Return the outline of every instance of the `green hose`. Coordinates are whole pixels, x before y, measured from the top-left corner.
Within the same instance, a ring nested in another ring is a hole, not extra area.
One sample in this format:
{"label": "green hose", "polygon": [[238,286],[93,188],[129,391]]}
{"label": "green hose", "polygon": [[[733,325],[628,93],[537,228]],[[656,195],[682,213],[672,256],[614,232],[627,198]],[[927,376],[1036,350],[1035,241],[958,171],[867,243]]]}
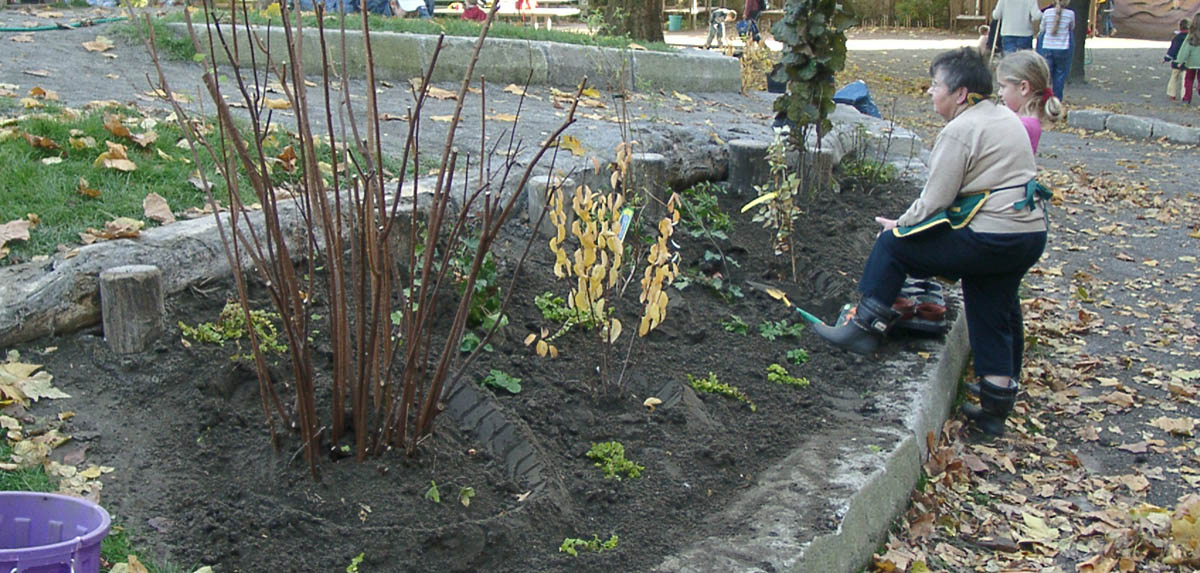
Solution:
{"label": "green hose", "polygon": [[[65,25],[72,28],[78,28],[128,19],[124,16],[112,17],[77,21]],[[46,25],[48,26],[28,27],[0,27],[0,32],[27,32],[46,31],[64,29],[58,25]]]}

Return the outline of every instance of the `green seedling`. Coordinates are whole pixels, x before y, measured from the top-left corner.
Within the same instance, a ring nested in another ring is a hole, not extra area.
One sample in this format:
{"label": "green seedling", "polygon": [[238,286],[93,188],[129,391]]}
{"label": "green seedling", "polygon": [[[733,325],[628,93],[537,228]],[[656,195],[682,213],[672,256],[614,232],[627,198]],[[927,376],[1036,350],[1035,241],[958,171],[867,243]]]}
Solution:
{"label": "green seedling", "polygon": [[767,367],[767,377],[769,381],[777,383],[801,388],[809,386],[809,381],[803,377],[794,377],[789,374],[785,367],[774,363]]}
{"label": "green seedling", "polygon": [[359,573],[359,566],[364,560],[365,553],[360,553],[352,559],[350,564],[346,567],[346,573]]}
{"label": "green seedling", "polygon": [[639,478],[645,467],[625,458],[625,448],[620,442],[612,441],[594,444],[586,454],[589,459],[597,460],[594,465],[602,469],[605,478],[621,480],[621,473],[631,478]]}
{"label": "green seedling", "polygon": [[723,329],[728,332],[745,335],[748,333],[748,324],[736,315],[731,315],[730,319],[723,321],[720,323]]}
{"label": "green seedling", "polygon": [[460,503],[465,507],[469,507],[471,500],[476,494],[474,487],[462,487],[459,489],[458,498]]}
{"label": "green seedling", "polygon": [[804,325],[801,323],[789,324],[788,320],[782,320],[774,323],[765,321],[759,325],[760,335],[768,340],[772,341],[784,336],[790,336],[797,339],[804,330]]}
{"label": "green seedling", "polygon": [[614,534],[607,541],[601,541],[596,534],[591,541],[577,538],[566,538],[560,546],[559,552],[564,552],[574,557],[578,556],[578,552],[581,550],[592,552],[598,552],[610,550],[614,550],[618,544],[618,536]]}
{"label": "green seedling", "polygon": [[521,378],[514,377],[500,370],[495,369],[491,369],[488,374],[482,381],[482,385],[505,390],[513,394],[521,393]]}
{"label": "green seedling", "polygon": [[561,325],[559,332],[555,333],[553,339],[575,326],[579,326],[587,330],[601,326],[604,317],[595,316],[590,309],[580,309],[570,308],[561,296],[548,291],[535,297],[535,304],[539,309],[545,319]]}
{"label": "green seedling", "polygon": [[436,481],[431,480],[431,484],[430,487],[424,495],[425,499],[433,501],[435,503],[440,503],[440,493]]}
{"label": "green seedling", "polygon": [[801,365],[807,363],[810,359],[810,358],[806,350],[801,348],[791,350],[787,351],[786,358],[794,364],[797,365]]}
{"label": "green seedling", "polygon": [[739,401],[747,404],[752,412],[756,412],[756,407],[750,399],[742,392],[737,388],[724,383],[719,382],[715,374],[711,370],[706,378],[697,378],[689,374],[687,376],[690,387],[699,392],[722,395]]}
{"label": "green seedling", "polygon": [[[183,336],[194,341],[222,346],[228,341],[234,341],[241,350],[241,339],[250,340],[245,320],[245,313],[237,301],[229,301],[219,315],[217,321],[201,323],[193,327],[182,322],[178,323]],[[277,313],[260,310],[250,310],[251,324],[257,337],[261,348],[265,354],[284,354],[287,350],[286,344],[279,340],[278,331],[273,322],[280,318]],[[243,354],[239,352],[230,357],[235,360],[254,360],[250,353]]]}
{"label": "green seedling", "polygon": [[[482,341],[481,337],[473,331],[468,331],[463,334],[460,344],[460,351],[464,353],[468,353],[472,352],[479,347]],[[483,345],[483,349],[487,352],[494,352],[494,347],[490,344]]]}

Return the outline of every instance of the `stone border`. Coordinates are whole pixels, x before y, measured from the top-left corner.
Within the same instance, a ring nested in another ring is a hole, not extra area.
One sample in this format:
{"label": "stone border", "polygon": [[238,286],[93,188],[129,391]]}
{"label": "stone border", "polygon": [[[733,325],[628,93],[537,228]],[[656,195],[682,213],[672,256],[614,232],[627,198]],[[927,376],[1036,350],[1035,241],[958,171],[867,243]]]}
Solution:
{"label": "stone border", "polygon": [[1066,122],[1070,126],[1095,131],[1110,131],[1121,136],[1145,139],[1164,139],[1173,143],[1192,145],[1200,144],[1200,128],[1189,127],[1157,119],[1114,113],[1099,109],[1083,109],[1069,111]]}
{"label": "stone border", "polygon": [[[741,68],[738,59],[714,52],[692,48],[669,53],[488,37],[475,68],[475,82],[481,76],[492,82],[524,84],[527,79],[533,84],[573,88],[586,76],[590,85],[603,89],[615,89],[623,83],[630,89],[667,89],[685,92],[737,92],[741,90]],[[381,31],[372,31],[371,38],[376,79],[400,81],[422,76],[432,60],[438,41],[437,36]],[[461,81],[473,52],[476,38],[445,36],[431,82]],[[348,75],[357,78],[364,77],[365,57],[361,31],[346,30],[346,60]],[[304,28],[302,62],[308,70],[318,70],[322,64],[316,29]],[[266,45],[285,46],[285,35],[283,29],[254,27]],[[239,27],[237,55],[242,65],[250,65],[252,52],[249,37]],[[175,23],[168,25],[184,37],[187,33],[186,24]],[[331,49],[330,59],[340,61],[340,49]],[[196,26],[202,43],[208,42],[202,26]],[[263,55],[260,51],[255,56],[261,65]]]}

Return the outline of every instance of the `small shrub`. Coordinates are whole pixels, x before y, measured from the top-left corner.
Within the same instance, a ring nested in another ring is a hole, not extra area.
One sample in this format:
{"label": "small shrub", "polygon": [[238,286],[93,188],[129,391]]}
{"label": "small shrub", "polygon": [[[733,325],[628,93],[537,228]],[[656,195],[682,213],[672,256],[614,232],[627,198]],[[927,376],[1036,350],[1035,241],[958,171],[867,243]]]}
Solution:
{"label": "small shrub", "polygon": [[723,188],[716,184],[708,182],[702,182],[682,192],[681,212],[682,216],[681,220],[684,231],[694,238],[711,238],[728,239],[727,233],[732,227],[731,217],[719,208],[719,194],[724,192]]}
{"label": "small shrub", "polygon": [[748,324],[736,315],[731,315],[730,319],[723,321],[720,323],[723,329],[728,332],[746,335],[748,332]]}
{"label": "small shrub", "polygon": [[618,536],[614,534],[607,541],[601,541],[596,534],[591,541],[577,538],[566,538],[560,546],[559,551],[564,552],[572,556],[577,556],[579,551],[583,550],[591,552],[599,552],[609,550],[614,550],[618,544]]}
{"label": "small shrub", "polygon": [[521,378],[514,377],[500,370],[495,369],[491,369],[488,374],[482,381],[482,385],[494,388],[502,389],[514,394],[521,393]]}
{"label": "small shrub", "polygon": [[752,412],[756,411],[756,407],[751,400],[747,396],[737,388],[724,383],[719,382],[715,374],[711,370],[706,378],[697,378],[689,374],[687,375],[690,387],[699,392],[722,395],[739,401],[747,404]]}
{"label": "small shrub", "polygon": [[630,460],[626,459],[624,446],[619,442],[611,441],[594,444],[586,454],[589,459],[597,460],[594,465],[602,469],[605,478],[621,480],[621,474],[625,474],[628,478],[639,478],[644,467]]}
{"label": "small shrub", "polygon": [[[241,351],[241,339],[250,340],[245,320],[245,313],[237,301],[228,301],[215,322],[200,323],[193,327],[182,322],[178,323],[183,336],[199,342],[223,346],[226,341],[234,341]],[[286,344],[279,339],[278,331],[274,323],[280,317],[277,313],[260,310],[250,310],[251,325],[258,339],[260,346],[265,354],[282,354],[288,350]],[[232,355],[232,359],[254,360],[248,349],[246,354],[239,353]]]}
{"label": "small shrub", "polygon": [[788,320],[783,320],[776,322],[764,322],[759,325],[760,335],[768,340],[773,341],[780,337],[787,336],[798,338],[803,331],[804,327],[802,323],[789,324]]}
{"label": "small shrub", "polygon": [[441,500],[440,497],[440,493],[436,481],[431,480],[431,484],[424,496],[426,500],[427,499],[440,504]]}
{"label": "small shrub", "polygon": [[801,388],[809,386],[809,381],[803,377],[794,377],[789,374],[785,367],[774,363],[767,367],[767,377],[769,381],[777,383]]}
{"label": "small shrub", "polygon": [[794,364],[799,365],[806,363],[810,360],[810,358],[806,350],[801,348],[790,350],[786,353],[786,358]]}

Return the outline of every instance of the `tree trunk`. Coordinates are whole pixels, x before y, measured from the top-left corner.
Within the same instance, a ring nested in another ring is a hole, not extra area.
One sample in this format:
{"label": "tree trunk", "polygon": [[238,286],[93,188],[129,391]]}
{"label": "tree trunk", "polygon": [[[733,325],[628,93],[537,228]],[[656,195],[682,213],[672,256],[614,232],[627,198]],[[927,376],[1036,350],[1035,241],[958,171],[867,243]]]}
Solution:
{"label": "tree trunk", "polygon": [[1078,84],[1086,82],[1086,72],[1084,64],[1085,58],[1085,42],[1087,38],[1087,32],[1091,24],[1090,17],[1091,11],[1091,0],[1080,0],[1078,4],[1072,6],[1076,15],[1076,21],[1073,33],[1073,42],[1074,48],[1071,60],[1071,66],[1068,78],[1068,84]]}
{"label": "tree trunk", "polygon": [[605,34],[620,36],[627,35],[634,40],[650,42],[663,42],[663,18],[664,0],[590,0],[589,7],[603,12],[606,25]]}

